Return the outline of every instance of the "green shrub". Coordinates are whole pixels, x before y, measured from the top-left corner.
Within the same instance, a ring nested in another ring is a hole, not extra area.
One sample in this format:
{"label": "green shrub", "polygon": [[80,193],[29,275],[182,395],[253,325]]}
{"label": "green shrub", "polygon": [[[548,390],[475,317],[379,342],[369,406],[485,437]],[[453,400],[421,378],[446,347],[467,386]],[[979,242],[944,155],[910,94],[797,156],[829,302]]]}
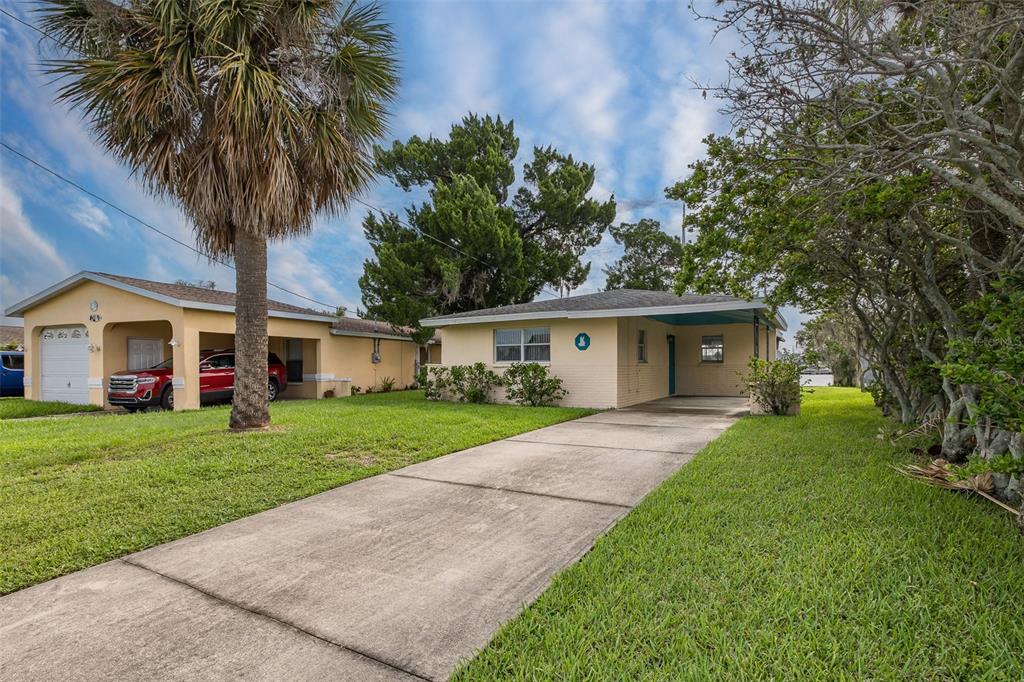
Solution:
{"label": "green shrub", "polygon": [[420,370],[417,380],[420,386],[424,391],[425,397],[429,400],[443,400],[445,391],[449,388],[451,379],[448,368],[440,366],[423,366]]}
{"label": "green shrub", "polygon": [[396,382],[394,378],[385,376],[380,379],[380,386],[379,391],[384,393],[391,392],[394,388]]}
{"label": "green shrub", "polygon": [[548,368],[537,363],[514,363],[503,373],[502,382],[506,388],[506,395],[508,399],[520,405],[537,406],[545,406],[554,404],[567,395],[567,391],[563,388],[561,379],[550,375]]}
{"label": "green shrub", "polygon": [[449,368],[450,383],[449,387],[453,395],[458,402],[483,403],[488,402],[492,389],[502,384],[501,379],[482,362],[479,362],[469,366],[457,365]]}
{"label": "green shrub", "polygon": [[752,357],[748,365],[748,372],[742,376],[744,385],[751,397],[752,401],[767,413],[777,415],[788,414],[792,406],[799,405],[801,400],[800,369],[798,364],[789,360],[765,360]]}
{"label": "green shrub", "polygon": [[986,459],[973,454],[969,459],[966,464],[952,467],[952,473],[957,480],[965,480],[977,475],[989,472],[1006,474],[1012,476],[1024,476],[1024,460],[1015,458],[1009,454],[1005,454]]}
{"label": "green shrub", "polygon": [[492,389],[502,384],[501,378],[481,362],[471,365],[456,365],[448,367],[432,366],[421,368],[417,381],[428,400],[443,400],[447,399],[478,404],[488,402]]}

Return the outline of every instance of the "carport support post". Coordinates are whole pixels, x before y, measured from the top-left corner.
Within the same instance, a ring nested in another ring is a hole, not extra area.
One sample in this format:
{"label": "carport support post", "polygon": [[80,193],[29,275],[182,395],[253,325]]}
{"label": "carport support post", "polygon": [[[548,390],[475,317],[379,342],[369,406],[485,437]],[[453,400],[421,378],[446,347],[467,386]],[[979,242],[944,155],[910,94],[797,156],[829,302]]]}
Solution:
{"label": "carport support post", "polygon": [[755,314],[753,318],[753,355],[756,359],[760,357],[759,348],[759,317]]}
{"label": "carport support post", "polygon": [[199,345],[199,329],[192,327],[187,327],[183,324],[174,324],[173,328],[174,338],[176,343],[173,348],[173,370],[174,410],[200,409],[200,400],[199,359],[200,350]]}
{"label": "carport support post", "polygon": [[314,398],[319,399],[324,397],[324,392],[334,386],[333,383],[328,383],[323,380],[325,363],[324,356],[326,343],[320,339],[313,340],[315,361],[313,371]]}

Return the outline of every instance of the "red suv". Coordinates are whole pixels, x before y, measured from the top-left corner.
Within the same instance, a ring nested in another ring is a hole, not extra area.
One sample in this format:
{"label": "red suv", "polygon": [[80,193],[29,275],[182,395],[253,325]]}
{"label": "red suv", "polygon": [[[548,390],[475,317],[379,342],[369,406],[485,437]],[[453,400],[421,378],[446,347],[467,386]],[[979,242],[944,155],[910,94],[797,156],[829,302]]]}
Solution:
{"label": "red suv", "polygon": [[[118,372],[111,375],[108,388],[108,402],[112,405],[119,405],[132,412],[150,407],[160,406],[168,410],[173,409],[174,393],[172,386],[173,371],[172,360],[168,359],[152,368],[144,370]],[[233,349],[200,351],[200,399],[203,404],[229,400],[233,397],[235,356]],[[268,399],[273,402],[287,386],[287,368],[274,353],[268,353]]]}

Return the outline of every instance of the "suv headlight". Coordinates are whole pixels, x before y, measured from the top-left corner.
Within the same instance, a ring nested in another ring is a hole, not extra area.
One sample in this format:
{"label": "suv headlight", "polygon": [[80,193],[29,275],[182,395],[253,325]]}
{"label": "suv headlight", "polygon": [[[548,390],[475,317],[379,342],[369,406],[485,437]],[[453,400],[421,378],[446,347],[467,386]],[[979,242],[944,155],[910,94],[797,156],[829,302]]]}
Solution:
{"label": "suv headlight", "polygon": [[142,385],[147,385],[156,383],[157,379],[154,377],[139,377],[137,380],[137,384]]}

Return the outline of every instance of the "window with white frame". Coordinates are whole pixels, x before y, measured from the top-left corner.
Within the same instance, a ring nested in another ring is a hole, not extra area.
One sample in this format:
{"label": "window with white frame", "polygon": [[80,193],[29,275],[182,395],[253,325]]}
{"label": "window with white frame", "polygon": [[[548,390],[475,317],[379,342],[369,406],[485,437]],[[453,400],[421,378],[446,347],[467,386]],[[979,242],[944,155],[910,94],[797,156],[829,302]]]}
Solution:
{"label": "window with white frame", "polygon": [[708,363],[720,363],[724,361],[724,343],[722,334],[712,336],[702,336],[701,345],[701,361]]}
{"label": "window with white frame", "polygon": [[637,361],[640,363],[645,363],[648,361],[647,354],[647,345],[646,330],[642,329],[638,329],[637,354]]}
{"label": "window with white frame", "polygon": [[550,329],[544,326],[536,328],[496,329],[494,333],[495,354],[495,363],[528,362],[550,362]]}

